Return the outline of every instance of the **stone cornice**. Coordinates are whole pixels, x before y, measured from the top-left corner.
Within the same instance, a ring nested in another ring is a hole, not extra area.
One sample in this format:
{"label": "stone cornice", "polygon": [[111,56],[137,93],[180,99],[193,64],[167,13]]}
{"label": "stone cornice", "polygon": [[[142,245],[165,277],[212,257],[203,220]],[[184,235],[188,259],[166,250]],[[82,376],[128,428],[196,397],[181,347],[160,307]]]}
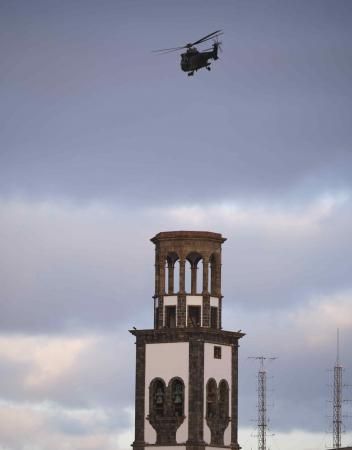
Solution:
{"label": "stone cornice", "polygon": [[160,329],[134,330],[128,330],[135,336],[139,342],[152,343],[188,342],[192,340],[197,340],[209,343],[228,345],[238,345],[238,340],[243,337],[245,333],[206,328],[164,328]]}
{"label": "stone cornice", "polygon": [[196,239],[207,240],[211,240],[216,241],[222,243],[227,240],[219,233],[204,231],[167,231],[165,232],[161,232],[154,236],[151,240],[154,243],[164,240],[172,240],[176,239],[178,240],[183,239],[185,240],[190,239],[194,240]]}

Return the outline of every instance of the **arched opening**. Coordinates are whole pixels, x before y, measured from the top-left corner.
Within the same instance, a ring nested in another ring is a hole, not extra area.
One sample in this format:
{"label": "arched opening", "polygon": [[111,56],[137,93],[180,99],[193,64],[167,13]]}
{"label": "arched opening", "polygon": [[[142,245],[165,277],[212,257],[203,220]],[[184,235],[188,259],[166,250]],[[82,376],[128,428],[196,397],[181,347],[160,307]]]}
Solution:
{"label": "arched opening", "polygon": [[202,257],[197,263],[197,268],[196,287],[196,292],[197,294],[201,294],[203,291],[203,265],[204,261]]}
{"label": "arched opening", "polygon": [[174,413],[175,416],[184,416],[184,385],[183,381],[179,378],[174,378],[176,379],[171,380],[171,391],[172,409]]}
{"label": "arched opening", "polygon": [[187,259],[186,258],[185,265],[185,293],[190,294],[191,292],[191,264],[189,260]]}
{"label": "arched opening", "polygon": [[163,416],[165,415],[165,406],[166,400],[165,396],[166,392],[166,388],[165,384],[163,380],[159,378],[152,380],[150,387],[150,415]]}
{"label": "arched opening", "polygon": [[189,263],[189,266],[187,263],[187,271],[186,269],[187,276],[190,276],[190,283],[188,280],[188,289],[186,289],[186,292],[190,292],[193,296],[198,293],[202,293],[202,274],[198,274],[198,263],[202,260],[202,256],[196,252],[191,252],[186,259]]}
{"label": "arched opening", "polygon": [[206,387],[206,417],[209,418],[214,417],[216,414],[216,410],[217,390],[216,381],[212,378],[208,380]]}
{"label": "arched opening", "polygon": [[221,380],[219,384],[219,414],[221,418],[227,418],[229,415],[229,388],[228,384],[226,380]]}
{"label": "arched opening", "polygon": [[174,270],[174,293],[177,294],[180,290],[180,262],[179,258],[175,261]]}

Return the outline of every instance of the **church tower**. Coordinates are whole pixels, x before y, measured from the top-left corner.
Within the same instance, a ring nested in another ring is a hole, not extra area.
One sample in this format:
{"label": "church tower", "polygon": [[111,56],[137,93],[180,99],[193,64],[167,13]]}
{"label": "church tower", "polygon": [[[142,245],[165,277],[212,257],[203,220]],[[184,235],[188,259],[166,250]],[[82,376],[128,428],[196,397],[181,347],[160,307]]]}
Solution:
{"label": "church tower", "polygon": [[183,231],[157,233],[151,240],[155,245],[155,284],[154,307],[154,329],[130,331],[136,338],[135,440],[133,444],[134,450],[222,450],[226,448],[236,450],[240,448],[237,437],[238,417],[238,340],[245,334],[222,330],[221,257],[221,246],[226,239],[220,234],[211,232]]}

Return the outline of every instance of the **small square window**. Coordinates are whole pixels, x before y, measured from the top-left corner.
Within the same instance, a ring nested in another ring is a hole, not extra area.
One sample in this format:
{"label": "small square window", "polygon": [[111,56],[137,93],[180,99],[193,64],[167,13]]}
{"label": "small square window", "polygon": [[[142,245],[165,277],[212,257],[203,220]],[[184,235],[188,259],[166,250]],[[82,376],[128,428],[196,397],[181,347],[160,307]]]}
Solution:
{"label": "small square window", "polygon": [[219,346],[214,346],[214,358],[217,359],[221,359],[221,347]]}

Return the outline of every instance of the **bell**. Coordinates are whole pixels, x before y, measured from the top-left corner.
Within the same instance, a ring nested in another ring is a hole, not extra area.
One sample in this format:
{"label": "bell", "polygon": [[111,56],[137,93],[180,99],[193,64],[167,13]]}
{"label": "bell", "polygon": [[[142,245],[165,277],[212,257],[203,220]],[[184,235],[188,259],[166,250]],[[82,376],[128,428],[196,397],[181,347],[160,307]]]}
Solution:
{"label": "bell", "polygon": [[182,403],[182,396],[178,391],[176,394],[175,392],[174,402],[175,404],[179,404]]}
{"label": "bell", "polygon": [[163,403],[163,393],[161,389],[159,388],[156,393],[156,404],[159,405]]}

